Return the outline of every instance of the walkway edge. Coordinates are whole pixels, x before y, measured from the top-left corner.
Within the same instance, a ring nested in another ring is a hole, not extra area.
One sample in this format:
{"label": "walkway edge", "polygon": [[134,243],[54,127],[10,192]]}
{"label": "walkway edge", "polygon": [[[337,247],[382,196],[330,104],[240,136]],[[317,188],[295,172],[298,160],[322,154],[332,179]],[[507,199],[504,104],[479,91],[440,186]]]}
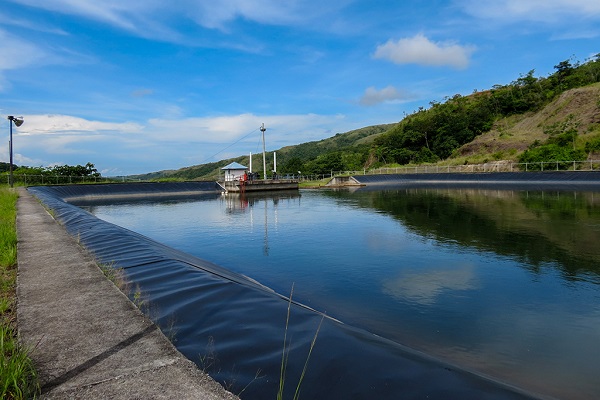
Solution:
{"label": "walkway edge", "polygon": [[19,335],[23,343],[32,349],[31,355],[39,375],[43,399],[83,398],[90,399],[181,399],[186,398],[209,399],[237,399],[180,353],[154,324],[144,316],[118,288],[105,278],[95,261],[51,216],[35,198],[21,187],[17,207],[18,261],[17,295],[17,311]]}

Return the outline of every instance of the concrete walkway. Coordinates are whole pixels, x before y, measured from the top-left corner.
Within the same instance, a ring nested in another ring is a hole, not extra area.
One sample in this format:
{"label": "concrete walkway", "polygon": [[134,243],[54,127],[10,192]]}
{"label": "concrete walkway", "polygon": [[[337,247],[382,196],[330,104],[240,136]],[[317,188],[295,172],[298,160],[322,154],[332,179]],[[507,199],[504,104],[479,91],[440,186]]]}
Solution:
{"label": "concrete walkway", "polygon": [[103,274],[95,262],[57,222],[51,217],[37,200],[23,189],[19,189],[17,221],[18,241],[18,278],[17,285],[19,334],[23,342],[34,349],[31,354],[39,375],[43,399],[237,399],[178,352],[156,326],[143,315]]}

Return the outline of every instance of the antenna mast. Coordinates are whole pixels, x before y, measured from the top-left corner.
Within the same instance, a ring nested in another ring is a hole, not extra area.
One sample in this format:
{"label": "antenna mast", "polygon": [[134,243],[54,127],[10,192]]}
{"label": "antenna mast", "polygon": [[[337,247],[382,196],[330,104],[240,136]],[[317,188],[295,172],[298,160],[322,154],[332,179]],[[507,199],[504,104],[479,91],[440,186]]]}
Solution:
{"label": "antenna mast", "polygon": [[265,129],[264,124],[263,122],[260,129],[262,133],[263,151],[263,174],[264,178],[262,179],[266,180],[267,178],[266,167],[265,148],[265,135],[266,127]]}

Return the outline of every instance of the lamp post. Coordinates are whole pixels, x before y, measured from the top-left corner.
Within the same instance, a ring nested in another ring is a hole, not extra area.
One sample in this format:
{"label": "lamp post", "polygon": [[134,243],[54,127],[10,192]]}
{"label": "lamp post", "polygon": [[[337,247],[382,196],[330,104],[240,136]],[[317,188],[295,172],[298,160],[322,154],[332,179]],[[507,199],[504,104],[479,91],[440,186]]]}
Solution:
{"label": "lamp post", "polygon": [[20,127],[24,121],[22,117],[7,116],[9,123],[10,127],[9,146],[9,182],[11,189],[13,186],[13,147],[12,130],[12,126],[14,122],[16,127]]}

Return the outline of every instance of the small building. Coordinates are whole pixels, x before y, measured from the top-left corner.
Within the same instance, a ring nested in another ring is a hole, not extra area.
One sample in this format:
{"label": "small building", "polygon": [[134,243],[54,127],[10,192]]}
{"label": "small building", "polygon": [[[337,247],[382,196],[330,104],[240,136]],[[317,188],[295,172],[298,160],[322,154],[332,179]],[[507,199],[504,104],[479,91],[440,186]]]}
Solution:
{"label": "small building", "polygon": [[225,182],[238,180],[245,175],[249,167],[247,167],[235,162],[233,162],[226,166],[221,168],[224,172],[224,180]]}

